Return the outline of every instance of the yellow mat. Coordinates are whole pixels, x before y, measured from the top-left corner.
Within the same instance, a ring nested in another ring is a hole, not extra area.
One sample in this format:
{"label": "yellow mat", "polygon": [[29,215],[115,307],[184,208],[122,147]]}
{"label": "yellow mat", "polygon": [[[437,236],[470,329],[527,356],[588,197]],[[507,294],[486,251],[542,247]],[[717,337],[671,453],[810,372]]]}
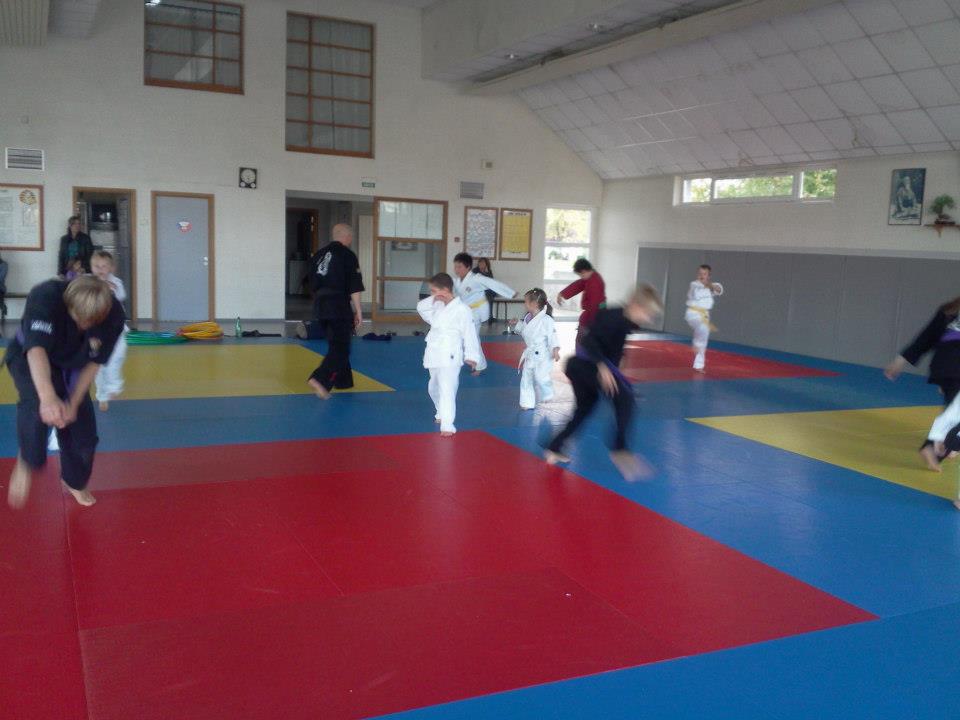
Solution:
{"label": "yellow mat", "polygon": [[694,422],[762,443],[935,495],[952,499],[958,496],[956,463],[947,461],[941,474],[924,468],[920,463],[917,451],[927,433],[934,418],[940,411],[940,407],[899,407],[893,408],[739,416],[690,419]]}
{"label": "yellow mat", "polygon": [[[122,398],[129,400],[310,394],[306,381],[323,357],[299,345],[285,344],[257,345],[207,344],[191,343],[172,346],[130,346],[124,369],[126,388]],[[354,371],[355,388],[344,392],[377,392],[392,391],[390,387]],[[8,372],[0,372],[0,404],[16,403],[16,394]]]}

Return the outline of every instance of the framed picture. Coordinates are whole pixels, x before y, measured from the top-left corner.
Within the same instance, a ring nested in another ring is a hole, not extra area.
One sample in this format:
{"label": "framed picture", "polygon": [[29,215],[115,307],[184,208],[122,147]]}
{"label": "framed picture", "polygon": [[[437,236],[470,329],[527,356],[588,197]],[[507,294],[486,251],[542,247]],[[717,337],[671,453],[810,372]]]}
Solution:
{"label": "framed picture", "polygon": [[888,225],[920,225],[922,221],[925,181],[925,168],[918,169],[897,169],[892,171],[888,219]]}
{"label": "framed picture", "polygon": [[497,255],[498,235],[498,222],[499,212],[497,208],[467,206],[464,210],[464,251],[476,258],[484,257],[490,259],[495,259]]}
{"label": "framed picture", "polygon": [[528,209],[519,209],[501,208],[500,213],[500,237],[499,260],[504,261],[515,260],[528,262],[531,258],[532,232],[532,221],[533,211]]}
{"label": "framed picture", "polygon": [[43,187],[38,185],[8,184],[0,184],[0,250],[19,250],[42,251],[44,246],[43,239]]}

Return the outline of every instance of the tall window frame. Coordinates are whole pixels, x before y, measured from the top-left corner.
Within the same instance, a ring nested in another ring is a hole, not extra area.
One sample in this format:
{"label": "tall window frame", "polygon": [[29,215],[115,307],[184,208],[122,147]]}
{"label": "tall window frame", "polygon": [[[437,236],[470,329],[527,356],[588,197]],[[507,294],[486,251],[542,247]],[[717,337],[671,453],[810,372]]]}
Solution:
{"label": "tall window frame", "polygon": [[[544,262],[543,277],[543,287],[551,303],[555,301],[557,293],[565,287],[578,279],[572,268],[576,259],[583,257],[591,262],[595,262],[596,245],[594,241],[596,236],[598,217],[598,209],[592,206],[565,204],[551,204],[546,208],[545,215],[543,253]],[[563,237],[557,237],[558,226],[555,221],[557,216],[569,214],[579,215],[578,232],[563,232]],[[566,301],[562,307],[554,307],[555,317],[578,317],[580,310],[579,297]]]}
{"label": "tall window frame", "polygon": [[[296,12],[287,12],[287,38],[285,134],[285,146],[288,151],[373,159],[374,155],[375,119],[375,28],[373,24],[340,18]],[[367,55],[367,73],[336,69],[337,60],[352,56],[356,59]],[[368,42],[351,41],[347,33],[333,38],[333,31],[353,28],[360,38],[367,32]],[[307,36],[295,29],[293,20],[307,21]],[[329,55],[327,67],[316,61],[325,54]],[[303,52],[305,46],[306,64],[297,61],[296,56]],[[341,145],[361,145],[366,133],[365,150]],[[322,35],[324,25],[331,32],[329,42]],[[341,142],[342,138],[351,138],[354,142]],[[328,85],[322,81],[329,77]]]}
{"label": "tall window frame", "polygon": [[[189,5],[179,8],[211,13],[210,25],[198,24],[187,24],[151,19],[151,13],[167,12],[172,7],[176,7],[176,2],[158,3],[146,3],[144,7],[144,85],[234,94],[244,94],[244,6],[237,3],[220,0],[188,0]],[[173,79],[153,76],[150,71],[152,56],[179,57],[195,62],[209,62],[211,82]],[[210,52],[182,52],[152,47],[151,30],[158,28],[175,32],[190,31],[195,34],[210,34]],[[237,65],[237,84],[218,83],[218,73],[223,75],[228,63]],[[223,50],[228,47],[236,48],[236,55],[232,56]],[[236,14],[236,23],[226,21]],[[211,7],[207,11],[204,6]]]}

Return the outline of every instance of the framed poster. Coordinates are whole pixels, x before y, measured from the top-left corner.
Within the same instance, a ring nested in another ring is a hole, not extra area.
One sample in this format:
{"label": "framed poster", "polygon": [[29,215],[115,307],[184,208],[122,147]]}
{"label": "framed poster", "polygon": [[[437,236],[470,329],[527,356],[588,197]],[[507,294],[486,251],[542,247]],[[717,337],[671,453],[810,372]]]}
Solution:
{"label": "framed poster", "polygon": [[490,259],[496,259],[498,238],[498,222],[499,212],[497,208],[468,206],[464,210],[464,251],[475,258],[484,257]]}
{"label": "framed poster", "polygon": [[533,211],[528,209],[517,209],[501,208],[500,213],[500,245],[499,260],[512,260],[529,261],[531,257],[532,233],[532,219]]}
{"label": "framed poster", "polygon": [[0,250],[43,250],[43,187],[38,185],[8,184],[0,184]]}
{"label": "framed poster", "polygon": [[923,204],[925,184],[925,168],[918,169],[898,169],[892,171],[889,206],[888,225],[920,225],[922,221]]}

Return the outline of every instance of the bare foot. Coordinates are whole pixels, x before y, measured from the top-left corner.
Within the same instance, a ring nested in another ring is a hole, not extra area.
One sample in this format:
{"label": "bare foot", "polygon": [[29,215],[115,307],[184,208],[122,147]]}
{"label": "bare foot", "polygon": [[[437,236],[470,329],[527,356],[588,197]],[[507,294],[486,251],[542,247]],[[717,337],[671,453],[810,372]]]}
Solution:
{"label": "bare foot", "polygon": [[332,394],[318,381],[312,378],[308,380],[308,384],[319,398],[323,400],[329,400]]}
{"label": "bare foot", "polygon": [[633,482],[649,478],[652,474],[652,469],[647,463],[643,461],[636,455],[626,450],[614,451],[610,453],[611,459],[618,470],[628,482]]}
{"label": "bare foot", "polygon": [[10,477],[7,502],[12,509],[19,509],[23,508],[27,501],[29,495],[31,483],[31,473],[29,467],[18,457],[15,465]]}
{"label": "bare foot", "polygon": [[931,445],[922,447],[919,453],[926,466],[932,471],[937,472],[941,472],[942,470],[935,448]]}
{"label": "bare foot", "polygon": [[81,506],[88,507],[93,505],[97,502],[95,498],[88,490],[77,490],[72,488],[62,481],[63,486],[74,498]]}
{"label": "bare foot", "polygon": [[452,437],[456,434],[455,433],[451,431],[441,431],[440,433],[441,437],[448,437],[446,438]]}
{"label": "bare foot", "polygon": [[698,368],[694,367],[693,370],[698,373],[705,374],[705,368]]}
{"label": "bare foot", "polygon": [[548,465],[566,464],[571,462],[571,458],[562,453],[553,451],[548,449],[544,451],[544,459]]}
{"label": "bare foot", "polygon": [[109,402],[105,401],[101,401],[100,403],[99,401],[99,409],[104,412],[108,411],[109,409]]}
{"label": "bare foot", "polygon": [[960,500],[954,500],[953,503],[954,506],[959,510],[960,510]]}

